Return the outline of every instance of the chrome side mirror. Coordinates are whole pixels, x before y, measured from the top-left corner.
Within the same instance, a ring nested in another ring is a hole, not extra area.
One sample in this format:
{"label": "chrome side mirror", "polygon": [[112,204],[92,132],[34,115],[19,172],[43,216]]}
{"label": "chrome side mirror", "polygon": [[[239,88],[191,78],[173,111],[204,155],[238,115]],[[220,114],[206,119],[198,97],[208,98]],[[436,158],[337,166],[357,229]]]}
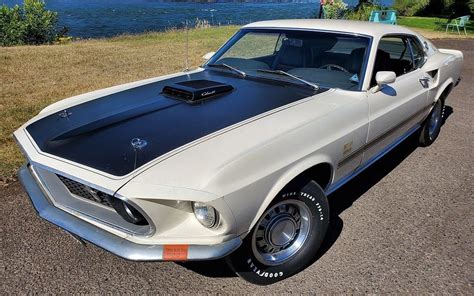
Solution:
{"label": "chrome side mirror", "polygon": [[396,81],[396,76],[395,72],[391,71],[380,71],[376,73],[376,77],[375,78],[377,84],[378,85],[373,88],[372,92],[375,93],[381,90],[385,85],[390,84]]}

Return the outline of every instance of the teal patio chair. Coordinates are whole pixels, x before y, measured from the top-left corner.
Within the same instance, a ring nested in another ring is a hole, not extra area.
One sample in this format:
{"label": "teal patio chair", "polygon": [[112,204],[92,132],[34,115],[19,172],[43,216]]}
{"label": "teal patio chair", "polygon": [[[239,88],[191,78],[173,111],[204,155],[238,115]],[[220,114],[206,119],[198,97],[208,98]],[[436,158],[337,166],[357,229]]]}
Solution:
{"label": "teal patio chair", "polygon": [[453,32],[455,27],[457,29],[459,36],[460,34],[460,28],[463,28],[466,36],[467,36],[466,24],[467,25],[471,16],[467,15],[466,16],[462,16],[455,19],[451,22],[446,24],[446,33],[448,33],[448,29],[451,28],[452,33]]}
{"label": "teal patio chair", "polygon": [[381,10],[379,11],[371,11],[370,17],[369,18],[369,22],[392,24],[396,25],[397,24],[397,20],[396,11],[394,10]]}

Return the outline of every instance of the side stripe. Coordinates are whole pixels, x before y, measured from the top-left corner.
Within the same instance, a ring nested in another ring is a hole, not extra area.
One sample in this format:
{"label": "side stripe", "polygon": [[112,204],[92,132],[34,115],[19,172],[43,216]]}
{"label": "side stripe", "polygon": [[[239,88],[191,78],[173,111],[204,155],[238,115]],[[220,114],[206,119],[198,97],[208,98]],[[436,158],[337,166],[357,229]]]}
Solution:
{"label": "side stripe", "polygon": [[373,157],[369,160],[363,165],[357,168],[354,172],[350,173],[335,183],[330,186],[326,191],[326,196],[332,193],[338,189],[358,175],[373,164],[375,162],[385,155],[411,135],[415,132],[420,128],[420,124],[417,124],[407,132],[381,151],[380,153]]}
{"label": "side stripe", "polygon": [[338,164],[338,169],[348,163],[355,158],[359,157],[363,153],[378,143],[382,141],[412,121],[413,119],[426,112],[432,107],[432,103],[417,112],[397,125],[376,138],[369,142],[341,160]]}

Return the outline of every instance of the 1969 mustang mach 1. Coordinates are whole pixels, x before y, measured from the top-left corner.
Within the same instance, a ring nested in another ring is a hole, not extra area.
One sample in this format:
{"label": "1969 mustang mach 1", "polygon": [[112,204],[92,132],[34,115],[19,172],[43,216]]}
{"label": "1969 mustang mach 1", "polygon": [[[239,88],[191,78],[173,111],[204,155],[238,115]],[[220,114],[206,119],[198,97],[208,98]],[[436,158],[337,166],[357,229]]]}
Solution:
{"label": "1969 mustang mach 1", "polygon": [[20,170],[19,176],[33,204],[40,216],[77,237],[129,260],[148,261],[172,260],[177,261],[225,258],[234,271],[245,280],[258,284],[270,284],[293,275],[311,263],[326,234],[330,212],[327,196],[369,166],[410,135],[417,132],[421,146],[428,146],[438,137],[443,117],[444,103],[450,91],[459,83],[463,55],[460,51],[436,48],[430,41],[403,27],[362,22],[315,20],[282,20],[258,22],[245,26],[217,51],[206,55],[207,63],[195,70],[141,81],[97,91],[63,100],[49,106],[13,133],[29,163]]}

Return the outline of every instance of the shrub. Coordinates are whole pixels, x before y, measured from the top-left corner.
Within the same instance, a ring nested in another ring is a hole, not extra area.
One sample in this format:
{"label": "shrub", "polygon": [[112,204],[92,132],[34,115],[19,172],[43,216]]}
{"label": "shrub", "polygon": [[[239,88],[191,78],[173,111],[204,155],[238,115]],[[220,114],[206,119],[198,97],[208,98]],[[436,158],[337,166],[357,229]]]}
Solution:
{"label": "shrub", "polygon": [[42,44],[51,43],[57,39],[58,34],[56,34],[57,14],[58,13],[46,10],[44,1],[40,0],[25,0],[22,6],[15,5],[15,6],[11,8],[5,5],[0,6],[0,44],[3,46],[9,46],[27,44],[37,45]]}
{"label": "shrub", "polygon": [[0,41],[2,46],[9,46],[19,44],[23,44],[22,38],[24,33],[24,24],[22,21],[22,13],[20,7],[16,5],[16,6],[11,9],[5,5],[0,6]]}
{"label": "shrub", "polygon": [[347,12],[345,18],[347,19],[364,21],[368,21],[371,13],[374,10],[382,10],[383,8],[380,4],[368,2],[361,4]]}
{"label": "shrub", "polygon": [[347,11],[347,4],[341,0],[335,0],[333,1],[325,1],[327,2],[323,5],[324,17],[326,19],[338,19],[343,17]]}

